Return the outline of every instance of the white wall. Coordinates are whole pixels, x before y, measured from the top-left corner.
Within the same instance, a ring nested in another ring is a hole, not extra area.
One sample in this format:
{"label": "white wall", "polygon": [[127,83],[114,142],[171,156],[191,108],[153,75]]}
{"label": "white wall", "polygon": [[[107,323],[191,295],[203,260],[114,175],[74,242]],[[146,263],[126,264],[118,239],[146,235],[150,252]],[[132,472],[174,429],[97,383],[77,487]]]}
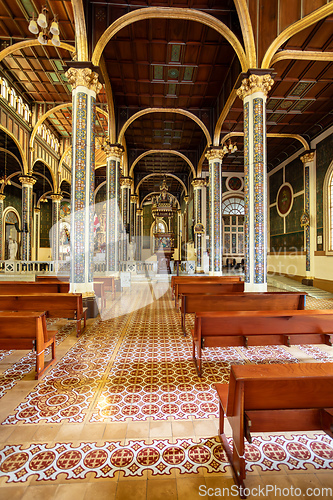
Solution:
{"label": "white wall", "polygon": [[305,276],[306,263],[306,259],[305,255],[301,255],[291,254],[284,254],[282,251],[280,254],[276,253],[275,255],[268,255],[267,262],[267,272],[271,274],[285,274],[294,275]]}
{"label": "white wall", "polygon": [[315,264],[315,278],[319,279],[328,280],[333,280],[333,256],[315,256],[314,260]]}

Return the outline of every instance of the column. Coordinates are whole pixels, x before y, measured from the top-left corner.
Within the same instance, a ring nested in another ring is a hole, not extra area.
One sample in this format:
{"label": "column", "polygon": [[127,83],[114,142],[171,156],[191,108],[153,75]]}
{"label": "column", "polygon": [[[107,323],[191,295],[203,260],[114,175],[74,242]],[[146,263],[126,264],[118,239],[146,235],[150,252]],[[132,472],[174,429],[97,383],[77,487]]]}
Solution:
{"label": "column", "polygon": [[142,259],[143,231],[143,209],[137,209],[136,212],[136,217],[137,217],[136,221],[137,225],[136,230],[136,244],[137,242],[136,249],[136,260],[141,261]]}
{"label": "column", "polygon": [[222,275],[222,216],[221,212],[222,208],[222,162],[224,154],[222,148],[212,148],[205,154],[209,162],[209,206],[210,228],[210,250],[209,254],[210,266],[210,274],[215,275]]}
{"label": "column", "polygon": [[0,196],[0,261],[4,260],[4,230],[3,217],[3,213],[4,201],[6,197],[5,195],[1,193]]}
{"label": "column", "polygon": [[129,225],[130,209],[130,194],[132,182],[132,177],[121,177],[120,181],[121,191],[121,211],[123,228],[122,249],[121,256],[121,260],[125,262],[127,261],[127,257],[128,233],[127,233]]}
{"label": "column", "polygon": [[181,249],[182,241],[181,232],[182,228],[181,226],[182,218],[182,214],[181,209],[178,209],[177,212],[177,239],[178,257],[177,261],[181,261]]}
{"label": "column", "polygon": [[22,239],[22,245],[21,260],[26,261],[31,261],[31,250],[33,234],[32,213],[32,202],[33,186],[37,181],[31,176],[26,175],[26,176],[19,177],[19,180],[22,184],[22,228],[23,232],[21,233]]}
{"label": "column", "polygon": [[134,194],[130,194],[130,206],[131,210],[130,217],[130,241],[135,243],[136,239],[135,237],[136,235],[136,212],[138,199],[138,195]]}
{"label": "column", "polygon": [[[71,249],[70,292],[82,293],[84,297],[92,297],[91,305],[94,299],[93,274],[94,235],[93,231],[94,223],[94,192],[95,170],[95,117],[96,95],[102,87],[98,80],[98,75],[89,68],[71,68],[65,73],[72,88],[72,179],[71,202],[71,236],[70,241]],[[95,315],[95,308],[92,314]]]}
{"label": "column", "polygon": [[52,231],[51,235],[52,243],[52,259],[56,264],[56,268],[59,260],[60,236],[59,219],[60,221],[60,203],[63,198],[61,194],[54,193],[50,195],[52,202]]}
{"label": "column", "polygon": [[34,231],[35,251],[35,260],[38,261],[39,259],[40,238],[40,207],[34,207]]}
{"label": "column", "polygon": [[194,192],[194,210],[195,228],[194,234],[196,253],[196,273],[203,273],[203,253],[204,235],[203,214],[203,190],[205,187],[206,183],[205,179],[201,178],[197,178],[192,181]]}
{"label": "column", "polygon": [[241,87],[237,91],[238,96],[243,100],[244,110],[244,190],[245,212],[244,224],[245,252],[245,291],[251,291],[262,292],[267,291],[267,177],[266,154],[266,103],[267,95],[274,82],[269,74],[250,74],[247,78],[243,79]]}
{"label": "column", "polygon": [[304,244],[306,255],[306,267],[305,278],[302,282],[307,285],[313,285],[313,280],[315,276],[314,261],[314,257],[316,241],[316,177],[315,152],[311,151],[304,154],[300,158],[304,166],[304,211],[301,217],[301,226],[304,227],[304,238],[305,244]]}
{"label": "column", "polygon": [[120,144],[109,145],[107,151],[106,186],[107,199],[106,204],[106,263],[107,271],[111,273],[117,273],[119,270],[119,243],[121,222],[120,217],[120,199],[119,195],[120,191],[120,178],[121,174],[120,167],[120,162],[123,152],[123,148]]}

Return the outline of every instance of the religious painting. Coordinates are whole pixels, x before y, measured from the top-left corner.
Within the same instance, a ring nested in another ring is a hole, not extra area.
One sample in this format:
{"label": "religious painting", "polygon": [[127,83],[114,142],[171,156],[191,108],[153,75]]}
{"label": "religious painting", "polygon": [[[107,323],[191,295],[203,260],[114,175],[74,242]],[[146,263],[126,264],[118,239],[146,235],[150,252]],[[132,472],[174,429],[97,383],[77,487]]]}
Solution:
{"label": "religious painting", "polygon": [[197,234],[203,234],[205,233],[205,229],[202,223],[197,223],[196,225],[195,223],[194,229],[194,233]]}
{"label": "religious painting", "polygon": [[292,188],[290,184],[286,183],[287,184],[282,185],[278,192],[277,197],[277,210],[279,214],[281,217],[285,217],[290,211],[292,207],[293,201],[293,193]]}

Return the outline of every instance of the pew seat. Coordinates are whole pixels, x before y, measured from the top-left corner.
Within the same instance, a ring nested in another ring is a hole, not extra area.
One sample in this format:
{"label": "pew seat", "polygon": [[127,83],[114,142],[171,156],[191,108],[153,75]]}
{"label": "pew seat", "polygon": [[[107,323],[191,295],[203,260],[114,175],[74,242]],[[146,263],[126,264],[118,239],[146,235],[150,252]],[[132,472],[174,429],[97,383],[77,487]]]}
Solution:
{"label": "pew seat", "polygon": [[[252,442],[252,433],[308,431],[321,430],[333,438],[333,363],[294,363],[296,364],[232,365],[229,384],[215,384],[219,399],[219,431],[223,444],[232,467],[234,478],[240,489],[240,493],[245,487],[244,482],[246,478],[245,463],[245,451],[244,440]],[[225,417],[229,421],[232,431],[232,450],[225,435],[224,429]],[[246,498],[243,493],[241,497]]]}
{"label": "pew seat", "polygon": [[84,323],[84,329],[86,326],[87,312],[87,308],[83,308],[82,299],[82,294],[62,293],[45,294],[39,293],[38,294],[26,295],[0,295],[0,310],[5,311],[32,311],[36,309],[45,311],[47,318],[61,318],[72,319],[76,321],[76,325],[77,337],[82,333],[81,324],[82,319]]}
{"label": "pew seat", "polygon": [[[36,379],[39,379],[44,373],[46,369],[56,361],[55,350],[55,336],[57,332],[54,330],[47,330],[46,319],[46,312],[20,311],[0,311],[0,349],[12,350],[31,349],[36,350]],[[51,347],[51,360],[45,363],[45,351],[47,347]]]}
{"label": "pew seat", "polygon": [[333,337],[333,310],[282,310],[266,311],[200,312],[196,313],[194,329],[192,330],[193,342],[193,357],[199,376],[201,376],[202,368],[202,349],[206,347],[251,346],[274,345],[285,345],[283,346],[310,344],[323,344],[332,345]]}

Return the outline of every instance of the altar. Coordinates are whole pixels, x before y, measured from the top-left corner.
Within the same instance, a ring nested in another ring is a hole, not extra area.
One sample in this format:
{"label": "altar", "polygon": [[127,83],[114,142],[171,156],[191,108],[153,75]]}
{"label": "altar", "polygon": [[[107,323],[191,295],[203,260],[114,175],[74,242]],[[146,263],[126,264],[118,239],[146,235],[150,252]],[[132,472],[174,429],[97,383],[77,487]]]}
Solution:
{"label": "altar", "polygon": [[162,233],[158,232],[159,233],[154,233],[156,253],[158,264],[158,271],[157,269],[158,274],[171,274],[170,262],[174,251],[174,234],[170,232],[166,233],[166,232]]}

